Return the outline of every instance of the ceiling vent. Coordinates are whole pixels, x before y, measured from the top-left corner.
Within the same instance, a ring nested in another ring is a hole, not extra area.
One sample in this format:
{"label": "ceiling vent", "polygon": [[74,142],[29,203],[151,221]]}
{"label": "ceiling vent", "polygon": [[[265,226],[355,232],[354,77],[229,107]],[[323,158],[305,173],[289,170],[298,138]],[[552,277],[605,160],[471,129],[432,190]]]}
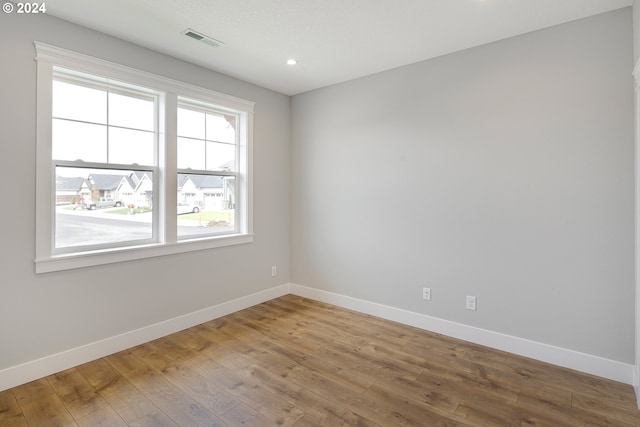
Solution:
{"label": "ceiling vent", "polygon": [[193,39],[209,45],[215,47],[223,45],[224,43],[214,39],[201,33],[199,33],[189,28],[182,32],[185,35]]}

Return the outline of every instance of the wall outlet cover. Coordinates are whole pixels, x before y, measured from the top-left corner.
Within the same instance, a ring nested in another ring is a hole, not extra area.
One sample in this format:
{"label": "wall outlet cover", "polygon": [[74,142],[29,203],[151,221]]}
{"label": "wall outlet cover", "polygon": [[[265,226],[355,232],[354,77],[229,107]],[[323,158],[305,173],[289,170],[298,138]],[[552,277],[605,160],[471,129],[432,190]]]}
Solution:
{"label": "wall outlet cover", "polygon": [[466,309],[476,311],[476,297],[474,296],[467,296],[466,299]]}

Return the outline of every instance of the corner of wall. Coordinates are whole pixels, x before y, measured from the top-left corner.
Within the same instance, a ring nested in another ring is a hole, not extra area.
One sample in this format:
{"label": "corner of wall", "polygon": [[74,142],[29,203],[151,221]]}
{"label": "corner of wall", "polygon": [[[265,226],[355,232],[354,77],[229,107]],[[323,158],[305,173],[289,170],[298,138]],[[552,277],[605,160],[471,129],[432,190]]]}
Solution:
{"label": "corner of wall", "polygon": [[[640,409],[640,260],[639,256],[640,250],[640,91],[640,59],[635,64],[633,72],[635,87],[635,106],[634,110],[635,132],[634,138],[635,154],[635,186],[636,190],[635,195],[635,360],[633,382],[639,407]],[[640,43],[638,40],[640,37],[640,5],[636,6],[634,1],[634,47],[640,47]]]}

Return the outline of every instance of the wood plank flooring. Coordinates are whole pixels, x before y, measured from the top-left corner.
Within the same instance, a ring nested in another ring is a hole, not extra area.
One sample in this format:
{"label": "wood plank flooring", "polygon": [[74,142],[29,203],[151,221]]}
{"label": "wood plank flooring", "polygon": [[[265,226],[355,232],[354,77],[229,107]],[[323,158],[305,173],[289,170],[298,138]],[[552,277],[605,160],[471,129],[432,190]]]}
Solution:
{"label": "wood plank flooring", "polygon": [[289,295],[0,393],[0,426],[130,426],[134,427],[177,426],[555,426],[640,426],[640,416],[632,387],[457,340],[296,296]]}

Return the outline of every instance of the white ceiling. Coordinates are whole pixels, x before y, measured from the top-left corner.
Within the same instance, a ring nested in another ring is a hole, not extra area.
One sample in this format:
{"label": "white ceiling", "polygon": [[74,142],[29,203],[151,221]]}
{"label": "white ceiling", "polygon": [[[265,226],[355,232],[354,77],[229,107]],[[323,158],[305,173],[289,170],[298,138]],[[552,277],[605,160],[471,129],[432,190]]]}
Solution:
{"label": "white ceiling", "polygon": [[[634,0],[46,0],[47,13],[285,94],[292,95],[502,39],[631,5]],[[182,34],[188,27],[225,43],[219,47],[212,47],[189,38]],[[297,66],[287,66],[284,61],[292,57],[300,60]]]}

